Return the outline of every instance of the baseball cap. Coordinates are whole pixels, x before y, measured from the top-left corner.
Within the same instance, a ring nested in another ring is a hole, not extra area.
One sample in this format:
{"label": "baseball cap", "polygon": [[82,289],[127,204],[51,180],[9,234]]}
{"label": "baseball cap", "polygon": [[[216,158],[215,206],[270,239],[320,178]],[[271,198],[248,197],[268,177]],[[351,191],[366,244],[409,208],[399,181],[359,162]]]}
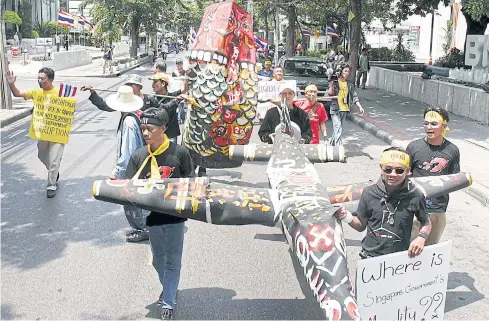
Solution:
{"label": "baseball cap", "polygon": [[279,90],[280,91],[278,92],[283,93],[285,90],[290,89],[295,95],[296,89],[293,85],[293,84],[287,81],[285,81],[280,85]]}
{"label": "baseball cap", "polygon": [[272,65],[271,61],[269,60],[267,60],[267,62],[266,60],[264,64],[267,65]]}
{"label": "baseball cap", "polygon": [[164,73],[157,73],[148,78],[150,79],[148,80],[160,80],[166,82],[167,84],[169,83],[169,79],[167,75]]}
{"label": "baseball cap", "polygon": [[180,58],[179,57],[176,61],[176,64],[183,64],[183,60]]}

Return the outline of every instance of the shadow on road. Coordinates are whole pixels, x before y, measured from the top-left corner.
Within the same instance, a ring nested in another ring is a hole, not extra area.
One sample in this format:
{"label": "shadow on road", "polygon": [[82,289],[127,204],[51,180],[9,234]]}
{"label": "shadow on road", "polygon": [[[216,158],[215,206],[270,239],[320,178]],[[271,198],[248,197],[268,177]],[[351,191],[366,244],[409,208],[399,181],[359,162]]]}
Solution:
{"label": "shadow on road", "polygon": [[[485,298],[485,296],[476,289],[474,283],[475,279],[466,272],[450,272],[448,277],[448,281],[446,297],[445,312],[448,312],[476,302]],[[471,290],[469,291],[450,291],[456,289],[461,287]]]}
{"label": "shadow on road", "polygon": [[95,246],[108,247],[121,244],[121,238],[116,232],[127,227],[122,209],[109,203],[96,202],[91,195],[93,180],[103,179],[107,177],[88,177],[66,181],[61,176],[58,192],[54,199],[46,199],[46,180],[31,176],[25,166],[17,164],[3,163],[1,174],[1,195],[2,213],[1,234],[2,268],[6,266],[13,266],[24,269],[32,269],[64,256],[64,252],[70,242],[92,242]]}

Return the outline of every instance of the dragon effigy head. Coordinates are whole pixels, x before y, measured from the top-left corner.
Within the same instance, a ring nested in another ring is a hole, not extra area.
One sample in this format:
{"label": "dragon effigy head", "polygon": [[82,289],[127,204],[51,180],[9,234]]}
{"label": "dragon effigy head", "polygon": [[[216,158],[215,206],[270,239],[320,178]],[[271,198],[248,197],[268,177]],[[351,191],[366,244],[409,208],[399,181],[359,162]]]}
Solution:
{"label": "dragon effigy head", "polygon": [[194,158],[197,164],[209,168],[226,168],[240,166],[242,162],[229,160],[229,145],[243,145],[248,143],[252,133],[257,101],[257,91],[256,50],[253,38],[253,21],[251,16],[233,2],[222,2],[213,4],[206,9],[193,46],[189,54],[189,68],[187,75],[189,86],[189,94],[198,102],[190,106],[184,130],[183,142],[193,153]]}

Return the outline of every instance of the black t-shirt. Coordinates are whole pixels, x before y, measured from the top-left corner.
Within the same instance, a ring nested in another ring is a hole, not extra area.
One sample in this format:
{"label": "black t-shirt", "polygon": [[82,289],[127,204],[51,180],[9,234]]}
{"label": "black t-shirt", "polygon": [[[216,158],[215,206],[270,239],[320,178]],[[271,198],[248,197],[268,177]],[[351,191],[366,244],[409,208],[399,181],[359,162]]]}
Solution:
{"label": "black t-shirt", "polygon": [[[194,168],[190,154],[187,148],[170,142],[168,149],[162,154],[155,156],[157,161],[161,177],[162,178],[169,178],[192,177],[194,174]],[[133,153],[128,163],[125,175],[126,179],[132,179],[142,165],[147,156],[149,155],[147,147],[146,145]],[[147,226],[170,224],[185,222],[187,219],[182,218],[152,211],[147,219]],[[148,161],[141,173],[139,177],[141,179],[148,179],[151,175],[150,161]]]}
{"label": "black t-shirt", "polygon": [[[426,224],[428,217],[424,194],[406,179],[401,189],[392,193],[387,193],[385,187],[384,183],[381,178],[377,183],[364,189],[356,213],[363,226],[366,226],[367,234],[362,242],[362,253],[367,256],[372,257],[408,250],[410,242],[413,220],[415,215],[422,225]],[[393,226],[389,222],[389,211],[394,214],[391,216],[394,220]]]}
{"label": "black t-shirt", "polygon": [[[411,159],[411,170],[413,177],[435,176],[459,173],[460,171],[460,155],[458,147],[456,145],[445,139],[443,143],[439,146],[429,145],[425,138],[423,138],[411,142],[408,146],[406,150]],[[446,212],[449,200],[449,195],[448,194],[432,199],[427,199],[427,207],[429,212]]]}
{"label": "black t-shirt", "polygon": [[[177,109],[181,100],[174,99],[168,98],[158,97],[159,108],[164,108],[167,112],[169,117],[169,121],[167,126],[166,133],[169,138],[173,138],[178,137],[181,133],[177,115]],[[178,96],[181,94],[181,90],[167,94],[170,96]]]}
{"label": "black t-shirt", "polygon": [[[268,143],[272,143],[270,136],[270,134],[275,133],[275,128],[281,123],[278,107],[273,107],[267,111],[264,118],[259,130],[258,134],[262,142]],[[297,106],[293,105],[293,109],[289,109],[290,120],[298,125],[301,131],[301,136],[305,141],[305,143],[309,143],[312,137],[311,127],[308,114],[303,110]]]}

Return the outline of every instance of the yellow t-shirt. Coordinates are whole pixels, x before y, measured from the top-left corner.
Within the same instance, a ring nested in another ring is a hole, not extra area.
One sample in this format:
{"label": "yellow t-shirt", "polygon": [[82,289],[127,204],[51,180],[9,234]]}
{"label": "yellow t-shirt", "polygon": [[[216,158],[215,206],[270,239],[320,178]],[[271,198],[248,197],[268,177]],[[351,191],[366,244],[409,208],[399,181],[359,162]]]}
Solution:
{"label": "yellow t-shirt", "polygon": [[349,111],[349,108],[347,100],[348,94],[348,85],[346,81],[338,81],[339,86],[338,101],[339,107],[339,111]]}
{"label": "yellow t-shirt", "polygon": [[33,99],[35,100],[37,95],[42,94],[47,97],[47,96],[51,95],[57,97],[59,96],[59,89],[53,86],[54,87],[50,90],[44,90],[41,88],[36,88],[28,90],[25,93],[25,98],[26,100]]}

